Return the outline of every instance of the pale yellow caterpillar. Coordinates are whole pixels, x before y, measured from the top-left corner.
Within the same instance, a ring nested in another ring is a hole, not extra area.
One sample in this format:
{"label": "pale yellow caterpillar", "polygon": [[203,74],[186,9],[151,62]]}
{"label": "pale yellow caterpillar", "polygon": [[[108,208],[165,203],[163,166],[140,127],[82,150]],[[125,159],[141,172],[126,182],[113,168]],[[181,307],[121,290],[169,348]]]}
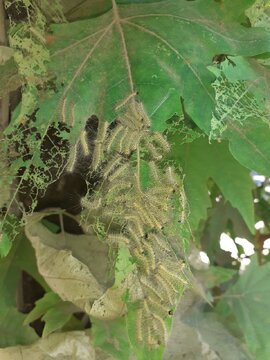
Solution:
{"label": "pale yellow caterpillar", "polygon": [[129,245],[129,241],[130,242],[128,238],[124,236],[120,233],[119,234],[117,233],[111,233],[107,236],[107,240],[111,243],[115,243],[117,244],[121,243],[124,244]]}
{"label": "pale yellow caterpillar", "polygon": [[150,169],[150,172],[153,178],[158,182],[162,179],[160,179],[160,174],[157,166],[155,162],[154,161],[150,161],[148,164]]}
{"label": "pale yellow caterpillar", "polygon": [[126,189],[130,189],[132,186],[133,185],[129,182],[125,181],[121,181],[117,182],[111,186],[110,187],[108,191],[108,193],[116,192],[117,193]]}
{"label": "pale yellow caterpillar", "polygon": [[141,269],[139,270],[146,272],[148,275],[150,272],[150,268],[149,259],[140,252],[139,249],[135,248],[133,251],[133,254],[135,258],[139,268]]}
{"label": "pale yellow caterpillar", "polygon": [[162,155],[159,153],[151,142],[149,142],[146,140],[145,142],[144,140],[144,145],[146,149],[147,149],[150,154],[150,155],[154,160],[158,160],[162,159]]}
{"label": "pale yellow caterpillar", "polygon": [[103,145],[101,143],[97,143],[94,148],[92,163],[92,169],[96,171],[101,162],[103,154]]}
{"label": "pale yellow caterpillar", "polygon": [[[159,272],[162,273],[162,276],[167,278],[169,282],[174,283],[174,284],[179,286],[181,283],[186,284],[187,284],[187,282],[181,275],[176,273],[170,269],[170,270],[166,267],[164,265],[160,264],[159,267]],[[177,265],[178,264],[173,265],[176,267]]]}
{"label": "pale yellow caterpillar", "polygon": [[122,159],[121,157],[117,155],[111,160],[110,160],[104,168],[102,172],[104,178],[108,178],[108,177],[119,164],[121,163]]}
{"label": "pale yellow caterpillar", "polygon": [[66,123],[65,110],[67,98],[66,97],[62,97],[60,100],[59,105],[60,109],[59,110],[60,114],[61,122]]}
{"label": "pale yellow caterpillar", "polygon": [[143,323],[142,321],[143,311],[141,308],[136,311],[136,336],[138,340],[138,341],[143,342]]}
{"label": "pale yellow caterpillar", "polygon": [[157,297],[163,304],[163,300],[164,300],[162,296],[157,288],[156,284],[152,284],[150,280],[144,276],[141,276],[140,279],[140,281],[143,287],[146,291],[147,292],[151,294],[155,297]]}
{"label": "pale yellow caterpillar", "polygon": [[179,291],[179,281],[177,282],[173,280],[171,279],[173,278],[168,277],[164,272],[160,271],[160,270],[159,268],[158,273],[162,278],[175,293],[178,293]]}
{"label": "pale yellow caterpillar", "polygon": [[115,109],[116,111],[120,109],[120,108],[124,106],[133,98],[137,95],[137,92],[133,91],[135,92],[133,92],[124,99],[117,105],[116,105]]}
{"label": "pale yellow caterpillar", "polygon": [[75,105],[72,101],[71,105],[70,114],[70,119],[69,124],[72,128],[74,126],[75,120]]}
{"label": "pale yellow caterpillar", "polygon": [[86,197],[82,197],[80,202],[81,202],[82,207],[87,209],[91,211],[96,211],[100,209],[102,205],[102,203],[101,198],[95,199],[92,201],[90,200]]}
{"label": "pale yellow caterpillar", "polygon": [[78,154],[76,153],[78,152],[77,145],[78,145],[77,142],[76,143],[70,150],[70,152],[69,157],[67,162],[67,166],[66,170],[69,172],[73,172],[75,167],[76,162]]}
{"label": "pale yellow caterpillar", "polygon": [[134,232],[134,226],[133,228],[130,224],[127,229],[129,234],[130,234],[131,237],[134,241],[135,242],[135,246],[141,251],[143,250],[141,246],[141,243],[140,238],[137,234],[135,230]]}
{"label": "pale yellow caterpillar", "polygon": [[165,322],[164,321],[161,317],[154,313],[153,312],[153,316],[154,318],[152,324],[153,329],[154,327],[154,333],[155,335],[158,339],[158,344],[163,343],[161,344],[165,344],[168,338],[168,334]]}
{"label": "pale yellow caterpillar", "polygon": [[109,136],[108,139],[107,143],[105,145],[106,151],[109,152],[115,140],[118,136],[123,130],[124,129],[123,126],[119,125],[117,125],[112,131]]}
{"label": "pale yellow caterpillar", "polygon": [[142,205],[135,202],[134,205],[134,207],[138,210],[138,214],[144,224],[149,226],[150,228],[154,228],[155,226],[153,222],[150,218],[149,215],[145,209]]}
{"label": "pale yellow caterpillar", "polygon": [[169,152],[170,150],[170,145],[163,135],[161,133],[157,132],[153,134],[153,138],[154,140],[165,152]]}
{"label": "pale yellow caterpillar", "polygon": [[89,153],[89,148],[87,140],[87,134],[85,130],[83,130],[80,135],[80,140],[84,156],[88,156],[90,152]]}
{"label": "pale yellow caterpillar", "polygon": [[141,103],[136,103],[137,107],[136,105],[137,118],[138,116],[140,120],[143,120],[143,124],[148,127],[152,126],[151,125],[150,119],[149,118],[144,108],[142,103],[140,102]]}
{"label": "pale yellow caterpillar", "polygon": [[178,184],[178,182],[175,174],[172,168],[173,167],[167,167],[166,172],[167,179],[168,183],[174,187]]}
{"label": "pale yellow caterpillar", "polygon": [[111,182],[124,173],[129,167],[129,163],[127,162],[117,168],[113,173],[113,174],[109,176],[109,181]]}
{"label": "pale yellow caterpillar", "polygon": [[156,278],[159,285],[159,290],[162,295],[162,297],[166,302],[166,297],[167,299],[167,301],[172,305],[174,305],[175,299],[175,294],[174,290],[167,281],[164,280],[159,274],[155,274],[155,278]]}
{"label": "pale yellow caterpillar", "polygon": [[99,122],[98,133],[97,132],[97,137],[95,141],[96,144],[103,144],[104,141],[106,137],[107,133],[107,131],[109,124],[108,122]]}
{"label": "pale yellow caterpillar", "polygon": [[122,135],[121,133],[121,137],[118,144],[117,148],[120,153],[124,152],[123,151],[123,147],[125,143],[125,141],[129,139],[130,135],[129,129],[128,128],[124,128],[123,133]]}
{"label": "pale yellow caterpillar", "polygon": [[147,251],[146,252],[145,256],[149,259],[151,270],[154,270],[156,267],[156,260],[155,253],[150,243],[148,243],[145,241],[143,241],[142,244],[143,248]]}
{"label": "pale yellow caterpillar", "polygon": [[141,224],[139,217],[136,215],[124,215],[125,220],[126,220],[131,222],[133,226],[132,227],[134,231],[137,235],[139,237],[144,237],[145,233]]}
{"label": "pale yellow caterpillar", "polygon": [[156,233],[152,233],[149,235],[149,239],[156,242],[154,243],[157,245],[163,250],[170,253],[171,249],[167,243],[166,240],[163,235],[155,234]]}
{"label": "pale yellow caterpillar", "polygon": [[138,146],[140,139],[141,135],[137,132],[134,132],[130,133],[128,138],[125,142],[124,146],[123,147],[123,153],[127,155],[131,152],[135,150]]}
{"label": "pale yellow caterpillar", "polygon": [[168,315],[171,308],[164,305],[154,297],[154,299],[152,296],[148,296],[147,299],[150,309],[152,312],[157,313],[164,318],[166,318]]}

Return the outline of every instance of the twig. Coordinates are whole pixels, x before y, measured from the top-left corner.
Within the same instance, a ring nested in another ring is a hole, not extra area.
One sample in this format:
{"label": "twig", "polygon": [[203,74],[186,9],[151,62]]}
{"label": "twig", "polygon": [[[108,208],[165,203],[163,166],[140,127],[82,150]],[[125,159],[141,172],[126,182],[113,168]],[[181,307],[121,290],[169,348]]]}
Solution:
{"label": "twig", "polygon": [[[9,119],[9,94],[5,94],[0,101],[0,128],[2,128],[3,129],[7,127]],[[5,21],[5,15],[4,0],[0,0],[0,45],[7,45],[8,43],[6,34]]]}

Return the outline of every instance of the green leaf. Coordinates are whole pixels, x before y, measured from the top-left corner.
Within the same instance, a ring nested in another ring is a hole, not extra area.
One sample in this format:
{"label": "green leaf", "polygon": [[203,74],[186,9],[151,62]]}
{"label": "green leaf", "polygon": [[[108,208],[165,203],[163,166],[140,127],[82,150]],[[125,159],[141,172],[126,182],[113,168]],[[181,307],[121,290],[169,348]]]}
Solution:
{"label": "green leaf", "polygon": [[254,233],[254,216],[252,192],[254,185],[249,174],[249,171],[240,165],[231,155],[228,149],[226,142],[209,144],[206,139],[198,139],[190,144],[180,145],[178,138],[176,136],[171,140],[175,142],[173,146],[172,152],[174,160],[182,166],[185,177],[184,183],[190,212],[189,221],[192,229],[196,229],[200,221],[206,218],[207,214],[207,209],[212,205],[209,197],[207,183],[210,178],[217,184],[226,200],[230,201],[231,205],[239,211],[252,233]]}
{"label": "green leaf", "polygon": [[123,245],[119,246],[117,260],[116,258],[115,271],[115,286],[120,286],[123,281],[127,278],[128,274],[130,274],[131,273],[135,266],[131,261],[131,256],[129,251],[127,247]]}
{"label": "green leaf", "polygon": [[98,17],[66,24],[52,26],[54,40],[50,47],[52,61],[49,67],[57,76],[58,94],[49,95],[40,102],[37,116],[38,122],[62,119],[69,123],[74,121],[80,128],[91,114],[95,114],[100,118],[112,120],[128,100],[138,94],[153,122],[153,129],[163,131],[166,127],[165,121],[175,113],[180,113],[180,95],[184,98],[187,112],[202,129],[209,132],[211,115],[214,105],[214,93],[210,83],[215,79],[205,66],[211,64],[213,55],[223,53],[249,56],[270,51],[269,33],[260,28],[249,28],[241,26],[235,21],[226,18],[221,4],[211,0],[197,1],[175,0],[138,3],[121,5],[112,0],[112,9]]}
{"label": "green leaf", "polygon": [[231,122],[226,134],[230,141],[230,151],[239,162],[248,168],[266,176],[270,176],[270,129],[268,124],[257,119],[251,118],[246,120],[243,125]]}
{"label": "green leaf", "polygon": [[6,233],[2,233],[0,237],[0,258],[3,257],[7,256],[12,246],[12,242],[10,241],[9,237]]}
{"label": "green leaf", "polygon": [[270,293],[270,285],[269,281],[270,271],[270,262],[262,266],[258,266],[254,257],[251,263],[240,276],[238,280],[233,287],[229,289],[224,300],[230,305],[233,312],[244,335],[247,344],[249,348],[254,354],[256,356],[256,360],[264,360],[270,358],[270,345],[269,341],[270,323],[270,305],[269,301]]}
{"label": "green leaf", "polygon": [[28,324],[35,320],[39,318],[49,310],[53,307],[58,304],[62,301],[58,295],[52,292],[48,292],[42,298],[37,301],[36,301],[34,309],[28,314],[26,318],[24,324]]}
{"label": "green leaf", "polygon": [[26,315],[19,313],[16,309],[16,296],[18,283],[21,279],[20,276],[23,269],[25,271],[33,277],[46,289],[47,289],[43,279],[38,273],[36,266],[34,252],[31,246],[25,237],[21,236],[18,236],[15,241],[9,254],[4,258],[0,260],[0,325],[0,347],[16,345],[17,344],[28,344],[37,339],[37,337],[34,330],[27,325],[23,325]]}
{"label": "green leaf", "polygon": [[45,337],[54,331],[59,329],[63,327],[72,317],[72,313],[70,303],[63,302],[58,295],[52,292],[48,292],[41,299],[36,302],[33,310],[29,313],[25,319],[24,324],[29,324],[33,321],[41,317],[42,315],[42,319],[45,323],[45,325],[42,336]]}
{"label": "green leaf", "polygon": [[38,339],[38,337],[35,332],[32,328],[23,324],[25,317],[25,315],[17,311],[16,307],[10,306],[5,306],[0,302],[0,348],[19,344],[22,345],[30,344],[34,341]]}

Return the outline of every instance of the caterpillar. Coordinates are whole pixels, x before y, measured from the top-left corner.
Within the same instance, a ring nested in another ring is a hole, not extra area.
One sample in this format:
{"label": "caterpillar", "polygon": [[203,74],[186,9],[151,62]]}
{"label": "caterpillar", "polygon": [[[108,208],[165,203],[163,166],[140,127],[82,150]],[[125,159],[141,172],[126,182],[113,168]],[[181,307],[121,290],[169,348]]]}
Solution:
{"label": "caterpillar", "polygon": [[162,155],[158,152],[152,143],[148,141],[144,141],[144,145],[146,149],[147,149],[150,154],[151,157],[155,160],[160,160],[162,159]]}
{"label": "caterpillar", "polygon": [[69,172],[73,172],[75,168],[76,160],[77,162],[78,152],[78,147],[77,149],[78,142],[76,142],[74,146],[71,148],[69,156],[67,163],[66,171],[67,170]]}
{"label": "caterpillar", "polygon": [[80,137],[80,141],[82,148],[84,156],[88,156],[89,154],[89,149],[87,141],[87,134],[85,130],[83,132],[82,130]]}
{"label": "caterpillar", "polygon": [[155,276],[157,281],[159,285],[159,290],[162,295],[162,297],[165,301],[167,300],[173,307],[175,300],[175,294],[174,290],[170,285],[170,284],[163,279],[159,274],[156,274]]}
{"label": "caterpillar", "polygon": [[124,127],[119,124],[119,125],[116,126],[112,131],[105,146],[106,151],[108,152],[110,151],[112,146],[114,142],[118,136],[124,129]]}
{"label": "caterpillar", "polygon": [[171,148],[170,145],[163,135],[157,132],[153,134],[153,138],[155,143],[161,147],[165,152],[169,152]]}
{"label": "caterpillar", "polygon": [[133,254],[135,258],[139,268],[147,274],[150,274],[150,265],[148,261],[149,259],[141,253],[139,249],[135,248],[133,251]]}
{"label": "caterpillar", "polygon": [[163,250],[170,253],[171,249],[162,235],[157,234],[153,233],[151,233],[149,239],[155,242],[156,246],[157,245]]}
{"label": "caterpillar", "polygon": [[143,240],[142,245],[146,252],[145,256],[149,259],[150,266],[151,270],[154,270],[156,267],[156,259],[154,251],[151,245],[145,241],[144,242]]}
{"label": "caterpillar", "polygon": [[[187,284],[187,281],[181,276],[173,271],[168,269],[168,268],[161,264],[159,266],[159,272],[162,273],[163,277],[167,278],[170,282],[175,284],[179,286],[179,284],[184,283],[182,284]],[[176,264],[174,264],[174,267],[176,267]]]}
{"label": "caterpillar", "polygon": [[[166,225],[172,217],[169,212],[178,207],[175,203],[181,201],[181,192],[177,190],[179,179],[170,165],[163,171],[164,165],[159,163],[165,153],[170,152],[170,146],[165,136],[150,131],[150,120],[141,104],[135,102],[132,106],[128,106],[126,111],[118,117],[112,126],[108,127],[108,123],[104,122],[99,124],[93,151],[91,168],[103,181],[98,183],[99,189],[93,198],[97,201],[98,219],[102,219],[103,223],[110,225],[105,229],[104,238],[108,244],[117,245],[125,244],[134,260],[135,276],[137,275],[140,286],[140,293],[144,293],[144,300],[136,314],[136,326],[137,340],[150,347],[154,347],[166,341],[167,337],[166,319],[175,305],[179,295],[182,284],[186,283],[176,256],[170,244],[170,239],[174,239],[174,233],[166,239]],[[143,181],[144,169],[141,165],[140,160],[147,161],[151,182],[146,185]],[[91,214],[93,210],[91,199],[85,198],[80,204]],[[81,145],[86,147],[82,151],[87,154],[87,137],[82,133]],[[179,271],[174,268],[179,265]]]}
{"label": "caterpillar", "polygon": [[92,168],[95,172],[99,166],[101,162],[103,153],[102,149],[102,145],[101,143],[97,143],[95,146],[93,154],[92,164]]}
{"label": "caterpillar", "polygon": [[108,239],[109,243],[115,243],[117,244],[122,243],[128,245],[129,245],[130,240],[125,236],[124,237],[121,233],[117,234],[119,233],[111,233],[107,236],[107,241]]}
{"label": "caterpillar", "polygon": [[81,203],[82,207],[87,209],[91,211],[96,211],[100,209],[102,205],[102,202],[101,198],[96,199],[92,201],[91,201],[86,197],[82,197],[81,199]]}
{"label": "caterpillar", "polygon": [[150,172],[153,178],[158,182],[160,181],[160,176],[158,168],[156,165],[157,164],[153,161],[150,161],[149,164]]}
{"label": "caterpillar", "polygon": [[107,122],[100,122],[99,124],[97,136],[95,143],[99,144],[100,143],[104,144],[103,143],[105,139],[107,134],[107,130],[109,126],[109,123]]}
{"label": "caterpillar", "polygon": [[113,173],[113,174],[109,176],[109,181],[111,182],[121,175],[126,172],[126,171],[129,167],[129,163],[127,162],[117,168]]}
{"label": "caterpillar", "polygon": [[104,168],[102,172],[103,177],[106,179],[120,163],[121,163],[122,159],[121,157],[117,155],[110,161],[108,163]]}
{"label": "caterpillar", "polygon": [[157,313],[163,318],[166,318],[168,315],[171,308],[170,306],[168,307],[163,304],[159,301],[156,300],[158,299],[151,297],[153,296],[148,296],[147,299],[149,306],[150,310],[152,310],[152,312]]}
{"label": "caterpillar", "polygon": [[161,303],[163,303],[164,300],[162,296],[155,285],[151,283],[151,281],[147,278],[143,276],[140,277],[140,282],[142,285],[144,289],[149,295],[149,296],[153,296],[158,298]]}

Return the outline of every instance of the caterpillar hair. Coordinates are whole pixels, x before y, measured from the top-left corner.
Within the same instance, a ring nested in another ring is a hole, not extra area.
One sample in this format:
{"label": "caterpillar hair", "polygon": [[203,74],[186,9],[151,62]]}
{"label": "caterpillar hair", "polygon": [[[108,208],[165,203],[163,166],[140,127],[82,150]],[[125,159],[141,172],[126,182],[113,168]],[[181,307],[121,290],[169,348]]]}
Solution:
{"label": "caterpillar hair", "polygon": [[85,130],[83,130],[80,135],[80,141],[82,148],[84,156],[88,156],[90,152],[89,149],[87,138],[87,134]]}

